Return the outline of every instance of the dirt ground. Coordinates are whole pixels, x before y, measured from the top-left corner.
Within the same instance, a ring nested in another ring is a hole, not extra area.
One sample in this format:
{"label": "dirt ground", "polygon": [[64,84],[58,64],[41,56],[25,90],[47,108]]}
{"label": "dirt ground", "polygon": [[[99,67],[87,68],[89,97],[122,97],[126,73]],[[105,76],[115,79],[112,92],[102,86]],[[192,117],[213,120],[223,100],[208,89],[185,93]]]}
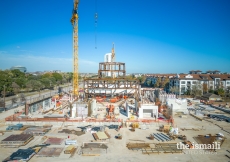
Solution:
{"label": "dirt ground", "polygon": [[[183,153],[166,154],[164,153],[147,155],[137,150],[133,151],[126,148],[126,144],[130,142],[139,142],[136,140],[140,140],[151,143],[160,143],[155,139],[150,141],[147,137],[152,133],[160,133],[156,130],[160,127],[158,123],[154,123],[147,125],[147,130],[137,129],[134,133],[129,130],[131,128],[122,128],[118,131],[111,129],[106,129],[109,134],[110,134],[111,138],[106,141],[108,146],[107,154],[105,150],[93,150],[101,156],[85,156],[79,155],[80,151],[80,146],[82,146],[83,142],[87,142],[94,141],[94,139],[90,132],[79,136],[71,134],[61,133],[57,132],[61,130],[60,126],[53,126],[51,130],[45,136],[64,138],[65,140],[69,135],[71,139],[77,140],[78,149],[72,158],[69,154],[64,154],[64,150],[59,157],[36,157],[36,154],[29,162],[51,161],[62,162],[64,161],[69,162],[77,161],[84,162],[98,161],[103,162],[136,162],[173,161],[193,162],[196,161],[202,162],[205,161],[209,162],[224,161],[230,161],[225,155],[230,156],[230,153],[225,150],[230,150],[230,134],[226,133],[219,128],[222,127],[230,132],[230,123],[223,121],[216,121],[212,119],[208,119],[214,123],[212,123],[204,120],[200,121],[189,115],[186,117],[181,118],[179,117],[174,117],[175,124],[179,129],[179,134],[186,135],[188,140],[192,142],[196,143],[193,137],[199,135],[223,133],[226,138],[227,138],[221,147],[221,149],[216,152],[206,152],[203,150],[183,150]],[[0,160],[3,160],[17,150],[18,148],[0,148]],[[35,138],[25,146],[19,147],[22,148],[27,148],[34,145],[43,143],[45,141],[43,136],[35,136]],[[14,131],[12,132],[5,132],[5,134],[0,137],[0,141],[12,134],[18,134],[22,131]],[[182,131],[181,128],[188,128],[203,129],[199,131],[190,130]],[[67,127],[61,127],[64,129],[73,129],[78,130],[74,124]],[[113,138],[119,133],[124,137],[120,140]],[[48,147],[66,147],[64,142],[60,145],[53,145]],[[177,138],[176,140],[168,141],[171,143],[176,143],[183,142]],[[0,126],[0,130],[5,130],[7,126],[3,124]],[[218,125],[221,127],[216,126]]]}

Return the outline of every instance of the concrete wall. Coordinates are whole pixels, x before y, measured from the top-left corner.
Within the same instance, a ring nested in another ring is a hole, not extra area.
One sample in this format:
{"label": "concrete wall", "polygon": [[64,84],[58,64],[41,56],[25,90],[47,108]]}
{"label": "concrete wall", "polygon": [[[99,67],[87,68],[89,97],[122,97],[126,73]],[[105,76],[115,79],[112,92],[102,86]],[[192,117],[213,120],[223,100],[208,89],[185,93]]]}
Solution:
{"label": "concrete wall", "polygon": [[172,114],[175,114],[177,112],[185,112],[183,113],[188,114],[187,103],[187,99],[172,99],[168,98],[167,101],[168,108],[169,107],[173,108],[172,109]]}
{"label": "concrete wall", "polygon": [[151,113],[151,117],[154,118],[156,118],[153,116],[157,116],[155,117],[158,118],[158,106],[154,105],[141,105],[141,107],[139,109],[139,118],[145,118],[145,114],[143,113]]}

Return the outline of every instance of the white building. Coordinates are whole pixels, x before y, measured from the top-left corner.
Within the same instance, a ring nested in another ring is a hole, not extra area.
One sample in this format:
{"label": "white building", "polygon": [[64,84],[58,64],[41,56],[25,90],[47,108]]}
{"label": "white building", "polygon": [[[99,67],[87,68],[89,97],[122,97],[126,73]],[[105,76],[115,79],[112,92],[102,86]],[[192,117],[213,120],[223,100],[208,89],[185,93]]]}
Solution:
{"label": "white building", "polygon": [[106,53],[104,56],[104,62],[112,62],[112,53]]}
{"label": "white building", "polygon": [[[112,62],[112,53],[106,53],[104,56],[104,62]],[[111,72],[109,71],[105,73],[105,76],[108,77],[112,77],[111,74]],[[111,71],[113,68],[111,64],[110,67]]]}
{"label": "white building", "polygon": [[179,74],[170,79],[169,88],[169,89],[174,86],[177,87],[178,87],[179,92],[178,90],[177,94],[183,94],[188,90],[190,89],[190,91],[195,84],[199,84],[202,85],[202,92],[203,90],[203,86],[206,85],[208,90],[212,89],[212,90],[216,89],[221,88],[225,89],[230,88],[230,75],[228,74]]}

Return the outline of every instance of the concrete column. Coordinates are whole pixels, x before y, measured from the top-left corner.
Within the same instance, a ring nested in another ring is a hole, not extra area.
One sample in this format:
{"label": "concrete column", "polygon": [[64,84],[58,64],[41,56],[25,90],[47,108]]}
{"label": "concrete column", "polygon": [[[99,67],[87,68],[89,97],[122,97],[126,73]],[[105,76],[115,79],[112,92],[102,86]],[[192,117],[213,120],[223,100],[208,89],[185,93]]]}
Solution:
{"label": "concrete column", "polygon": [[42,109],[45,110],[45,100],[43,100],[42,103]]}
{"label": "concrete column", "polygon": [[113,94],[111,89],[111,97],[113,97]]}
{"label": "concrete column", "polygon": [[137,113],[138,109],[138,102],[135,98],[135,110]]}
{"label": "concrete column", "polygon": [[126,104],[126,115],[129,119],[130,116],[128,103],[126,102],[125,106]]}
{"label": "concrete column", "polygon": [[49,107],[51,107],[51,97],[49,100]]}
{"label": "concrete column", "polygon": [[[34,106],[35,113],[37,110],[38,106],[37,102]],[[33,110],[33,112],[34,112],[34,111]]]}
{"label": "concrete column", "polygon": [[28,115],[29,113],[29,104],[26,103],[25,106],[25,115]]}
{"label": "concrete column", "polygon": [[56,110],[56,97],[54,101],[55,102],[54,105],[55,103],[54,107]]}

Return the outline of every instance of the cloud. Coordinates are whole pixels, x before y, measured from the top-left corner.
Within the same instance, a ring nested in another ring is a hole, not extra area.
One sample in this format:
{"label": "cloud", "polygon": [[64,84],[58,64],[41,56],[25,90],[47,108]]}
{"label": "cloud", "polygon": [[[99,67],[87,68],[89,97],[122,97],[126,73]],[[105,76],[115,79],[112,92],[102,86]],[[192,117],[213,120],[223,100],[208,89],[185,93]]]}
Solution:
{"label": "cloud", "polygon": [[0,51],[0,54],[6,54],[8,52],[6,51]]}
{"label": "cloud", "polygon": [[[19,64],[26,67],[29,72],[37,71],[54,70],[59,70],[68,72],[72,71],[73,67],[73,60],[72,58],[52,57],[43,56],[29,55],[15,55],[3,53],[0,53],[0,59],[1,57],[0,64],[0,69],[8,69],[11,67]],[[98,64],[99,63],[95,62],[89,60],[79,59],[79,72],[97,72]]]}

